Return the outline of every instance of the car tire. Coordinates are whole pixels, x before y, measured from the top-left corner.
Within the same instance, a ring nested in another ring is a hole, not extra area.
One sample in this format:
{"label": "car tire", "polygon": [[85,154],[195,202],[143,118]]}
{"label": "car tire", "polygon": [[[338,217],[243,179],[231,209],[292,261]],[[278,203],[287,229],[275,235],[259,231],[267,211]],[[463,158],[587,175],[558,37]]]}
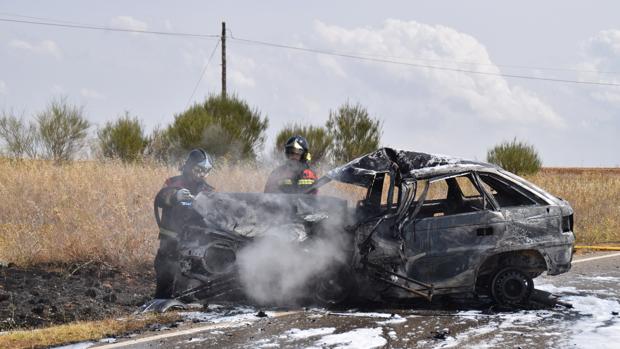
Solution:
{"label": "car tire", "polygon": [[492,279],[490,286],[491,295],[495,302],[501,306],[510,307],[516,307],[527,304],[534,288],[533,280],[528,274],[517,268],[512,267],[508,267],[497,272]]}
{"label": "car tire", "polygon": [[347,273],[346,268],[342,268],[342,269],[334,273],[329,277],[318,279],[315,287],[314,296],[315,301],[322,305],[331,306],[339,305],[350,299],[352,287],[352,280],[349,273]]}

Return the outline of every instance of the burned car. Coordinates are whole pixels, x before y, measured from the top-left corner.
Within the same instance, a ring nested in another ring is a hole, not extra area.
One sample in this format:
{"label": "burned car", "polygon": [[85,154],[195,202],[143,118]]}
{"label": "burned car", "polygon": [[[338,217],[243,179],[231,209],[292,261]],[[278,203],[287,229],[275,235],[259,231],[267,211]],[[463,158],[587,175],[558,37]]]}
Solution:
{"label": "burned car", "polygon": [[[491,164],[423,153],[382,148],[330,171],[310,188],[319,190],[321,194],[212,193],[198,195],[191,209],[194,216],[184,222],[179,241],[179,263],[175,285],[176,297],[193,297],[207,300],[231,297],[245,297],[267,303],[271,300],[255,293],[261,282],[277,286],[262,293],[272,294],[291,282],[279,282],[276,278],[302,274],[310,267],[311,271],[291,288],[292,292],[310,291],[316,301],[331,303],[353,298],[386,301],[420,297],[429,300],[438,295],[469,294],[489,297],[499,304],[517,306],[527,302],[534,288],[533,279],[545,271],[549,276],[564,273],[570,269],[574,242],[572,209],[566,201],[550,194],[522,178]],[[281,245],[274,245],[261,253],[247,254],[253,245],[271,235],[300,246],[292,255],[306,260],[304,264],[288,263]],[[358,188],[364,195],[352,202],[344,198],[351,190],[345,189],[342,195],[323,195],[330,183]],[[275,264],[263,264],[262,258],[274,259],[281,269],[280,273],[263,275],[262,271]],[[337,253],[317,254],[336,247]],[[316,246],[315,241],[327,242]]]}

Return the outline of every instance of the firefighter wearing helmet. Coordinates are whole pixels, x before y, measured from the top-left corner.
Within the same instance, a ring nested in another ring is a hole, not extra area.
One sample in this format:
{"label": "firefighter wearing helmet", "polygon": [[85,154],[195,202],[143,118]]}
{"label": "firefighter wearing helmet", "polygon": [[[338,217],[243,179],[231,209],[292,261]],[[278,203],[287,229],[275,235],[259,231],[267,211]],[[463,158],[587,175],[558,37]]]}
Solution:
{"label": "firefighter wearing helmet", "polygon": [[213,167],[211,157],[202,149],[192,149],[181,168],[181,175],[168,178],[163,187],[158,193],[155,200],[155,217],[160,229],[159,235],[160,245],[154,263],[157,281],[155,298],[171,298],[174,285],[174,279],[178,263],[177,247],[178,239],[177,235],[188,215],[193,214],[193,210],[188,210],[192,203],[195,196],[202,192],[211,192],[216,189],[206,182],[205,178]]}
{"label": "firefighter wearing helmet", "polygon": [[311,160],[308,143],[304,137],[297,135],[288,139],[284,146],[286,161],[280,166],[272,171],[267,181],[264,192],[269,193],[305,193],[316,194],[316,190],[308,190],[314,183],[317,177],[313,170],[309,167],[308,162]]}

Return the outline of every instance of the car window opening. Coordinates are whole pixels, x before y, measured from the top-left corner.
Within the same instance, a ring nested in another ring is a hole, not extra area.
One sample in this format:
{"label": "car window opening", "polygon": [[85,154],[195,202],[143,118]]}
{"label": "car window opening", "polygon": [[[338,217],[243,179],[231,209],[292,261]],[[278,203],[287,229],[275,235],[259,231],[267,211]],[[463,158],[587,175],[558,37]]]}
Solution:
{"label": "car window opening", "polygon": [[468,173],[463,175],[431,181],[430,184],[426,181],[425,185],[429,186],[425,199],[421,197],[422,194],[416,193],[416,203],[420,200],[424,200],[420,209],[416,217],[418,219],[432,217],[448,216],[485,210],[487,205],[484,197],[476,185],[471,174]]}
{"label": "car window opening", "polygon": [[532,195],[530,196],[524,194],[497,177],[492,175],[480,173],[479,176],[481,183],[489,194],[493,196],[493,197],[500,207],[507,207],[530,206],[544,203],[542,200]]}

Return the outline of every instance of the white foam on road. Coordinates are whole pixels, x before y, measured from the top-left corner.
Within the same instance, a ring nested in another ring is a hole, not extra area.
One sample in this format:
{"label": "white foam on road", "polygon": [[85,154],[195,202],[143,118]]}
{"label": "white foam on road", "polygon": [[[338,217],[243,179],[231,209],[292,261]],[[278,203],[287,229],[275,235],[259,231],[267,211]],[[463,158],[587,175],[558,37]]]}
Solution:
{"label": "white foam on road", "polygon": [[399,315],[394,315],[394,316],[386,320],[376,322],[377,324],[382,326],[399,324],[404,323],[407,321],[407,318],[402,317]]}
{"label": "white foam on road", "polygon": [[339,333],[325,336],[314,343],[318,348],[327,347],[337,349],[367,349],[383,347],[387,344],[387,340],[382,336],[383,330],[380,326],[376,328],[362,328],[342,333]]}
{"label": "white foam on road", "polygon": [[620,317],[611,312],[620,312],[620,302],[616,299],[602,299],[590,296],[570,296],[565,298],[568,302],[573,304],[575,310],[583,316],[571,327],[573,333],[570,342],[580,348],[618,348],[620,345]]}
{"label": "white foam on road", "polygon": [[[448,337],[445,341],[435,342],[429,340],[418,342],[419,346],[432,346],[436,348],[492,348],[498,346],[524,345],[541,336],[548,337],[547,345],[551,347],[602,348],[620,348],[620,316],[613,314],[620,313],[620,302],[617,296],[611,297],[602,296],[597,290],[580,290],[572,286],[560,287],[549,284],[537,285],[537,288],[561,296],[562,300],[573,305],[574,309],[560,309],[520,311],[509,313],[500,313],[492,315],[485,315],[478,311],[466,311],[457,313],[457,317],[462,319],[462,323],[478,322],[486,318],[485,324],[480,324],[454,336]],[[604,283],[610,280],[601,277],[597,282]]]}
{"label": "white foam on road", "polygon": [[356,317],[377,318],[383,318],[385,319],[394,317],[396,314],[389,313],[367,312],[331,312],[330,315],[342,316],[351,317]]}
{"label": "white foam on road", "polygon": [[91,347],[95,345],[97,343],[91,342],[80,342],[82,343],[78,343],[61,346],[57,347],[53,347],[53,349],[86,349]]}
{"label": "white foam on road", "polygon": [[596,281],[611,282],[617,283],[620,282],[620,278],[616,277],[608,276],[593,276],[595,277],[589,276],[580,276],[580,279]]}
{"label": "white foam on road", "polygon": [[[257,310],[250,307],[237,307],[232,309],[226,310],[217,309],[214,311],[200,312],[196,311],[192,312],[182,312],[179,314],[185,318],[185,319],[198,322],[218,323],[225,322],[235,322],[252,320],[259,319],[256,316]],[[267,313],[268,317],[269,313]]]}
{"label": "white foam on road", "polygon": [[186,341],[186,343],[193,343],[202,342],[208,340],[208,338],[202,337],[193,337]]}
{"label": "white foam on road", "polygon": [[315,328],[311,329],[303,330],[296,328],[291,329],[285,332],[285,335],[290,338],[295,340],[304,339],[317,336],[325,335],[333,333],[337,329],[334,327],[329,327],[325,328]]}

